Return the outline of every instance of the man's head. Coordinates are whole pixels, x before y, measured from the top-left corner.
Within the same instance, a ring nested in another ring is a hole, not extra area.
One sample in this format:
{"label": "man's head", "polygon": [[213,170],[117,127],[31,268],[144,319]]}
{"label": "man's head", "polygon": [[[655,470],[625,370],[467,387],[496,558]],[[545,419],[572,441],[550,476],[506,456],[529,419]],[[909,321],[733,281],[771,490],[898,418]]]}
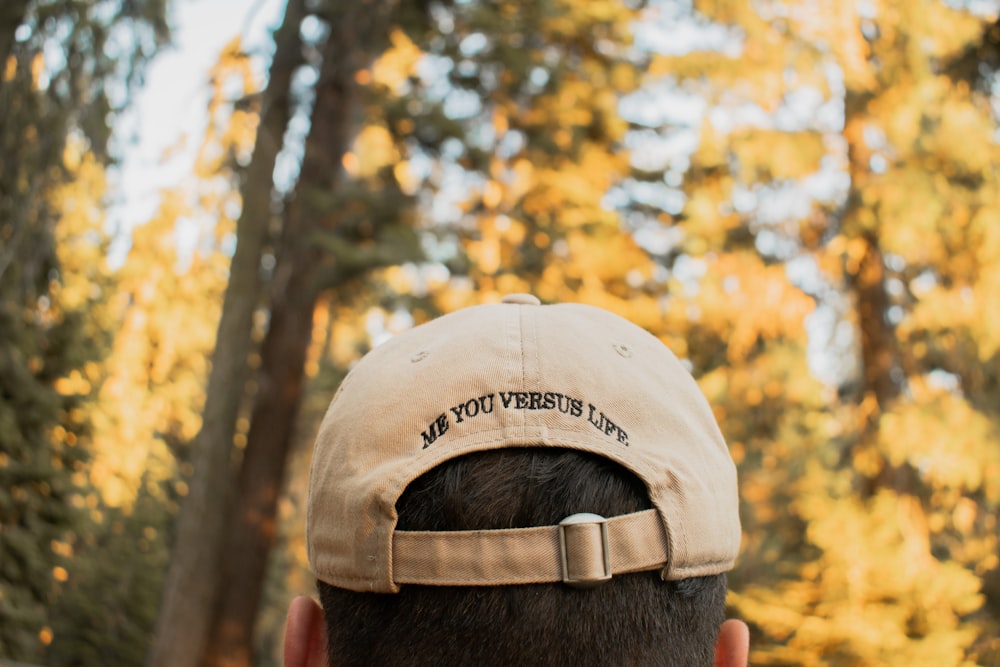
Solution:
{"label": "man's head", "polygon": [[[710,665],[724,610],[725,572],[731,568],[739,546],[735,469],[708,406],[690,375],[657,339],[624,320],[599,309],[577,305],[540,306],[534,298],[518,294],[500,304],[462,310],[396,337],[367,355],[342,383],[320,428],[311,473],[306,539],[326,616],[327,633],[313,633],[315,644],[328,636],[331,664],[601,664]],[[310,637],[302,628],[318,628],[318,611],[309,602],[297,601],[290,612],[288,637]],[[729,626],[718,637],[744,643],[745,627]]]}

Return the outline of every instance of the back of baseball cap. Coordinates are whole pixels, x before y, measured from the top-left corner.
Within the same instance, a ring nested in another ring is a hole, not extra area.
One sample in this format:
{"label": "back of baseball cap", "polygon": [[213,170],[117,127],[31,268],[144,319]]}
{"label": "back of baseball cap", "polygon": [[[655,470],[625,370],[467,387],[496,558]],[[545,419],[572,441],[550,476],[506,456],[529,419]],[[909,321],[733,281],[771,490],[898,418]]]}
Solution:
{"label": "back of baseball cap", "polygon": [[[497,585],[562,581],[575,585],[593,585],[622,572],[657,570],[669,581],[730,571],[741,544],[735,467],[708,404],[691,376],[660,340],[624,319],[600,309],[578,304],[542,305],[531,295],[511,295],[498,304],[470,307],[442,317],[394,337],[365,356],[343,381],[325,416],[315,443],[307,508],[307,548],[314,575],[331,585],[357,591],[396,592],[402,584],[447,585]],[[411,481],[445,461],[474,452],[517,447],[549,447],[594,453],[618,463],[644,482],[654,509],[618,517],[573,514],[559,525],[503,530],[412,532],[396,530],[396,502]]]}

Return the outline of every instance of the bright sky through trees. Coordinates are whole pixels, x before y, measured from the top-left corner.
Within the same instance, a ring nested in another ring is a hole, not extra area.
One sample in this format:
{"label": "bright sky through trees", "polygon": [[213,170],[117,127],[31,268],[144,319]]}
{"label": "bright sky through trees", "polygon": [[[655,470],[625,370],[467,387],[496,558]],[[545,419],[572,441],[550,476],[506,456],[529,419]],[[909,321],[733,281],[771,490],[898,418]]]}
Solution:
{"label": "bright sky through trees", "polygon": [[[144,84],[114,130],[121,162],[111,173],[111,206],[108,222],[120,237],[112,247],[112,265],[120,265],[130,244],[128,238],[131,228],[149,219],[159,204],[161,191],[191,178],[198,148],[208,120],[207,105],[211,93],[208,83],[209,72],[226,42],[239,38],[248,52],[255,56],[255,69],[262,78],[274,47],[271,34],[284,8],[284,0],[225,0],[218,2],[202,2],[195,0],[178,0],[170,4],[170,21],[174,31],[172,44],[158,54],[149,68]],[[179,244],[188,245],[193,236],[179,228]]]}

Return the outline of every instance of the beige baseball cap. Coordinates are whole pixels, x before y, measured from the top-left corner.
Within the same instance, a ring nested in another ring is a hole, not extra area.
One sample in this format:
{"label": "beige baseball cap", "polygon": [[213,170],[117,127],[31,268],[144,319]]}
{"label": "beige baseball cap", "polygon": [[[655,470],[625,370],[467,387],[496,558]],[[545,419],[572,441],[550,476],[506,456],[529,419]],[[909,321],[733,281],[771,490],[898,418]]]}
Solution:
{"label": "beige baseball cap", "polygon": [[[313,574],[331,585],[356,591],[397,592],[402,584],[487,586],[564,581],[572,585],[591,586],[624,572],[659,570],[668,581],[732,570],[741,539],[735,466],[707,402],[689,373],[659,340],[641,328],[607,311],[580,304],[541,305],[531,294],[506,296],[501,303],[466,308],[401,333],[369,352],[346,377],[334,397],[319,430],[311,466],[307,513],[307,550]],[[594,453],[618,463],[644,482],[654,509],[616,517],[579,513],[556,525],[514,529],[435,532],[397,531],[396,502],[410,482],[443,462],[473,452],[516,447],[550,447]]]}

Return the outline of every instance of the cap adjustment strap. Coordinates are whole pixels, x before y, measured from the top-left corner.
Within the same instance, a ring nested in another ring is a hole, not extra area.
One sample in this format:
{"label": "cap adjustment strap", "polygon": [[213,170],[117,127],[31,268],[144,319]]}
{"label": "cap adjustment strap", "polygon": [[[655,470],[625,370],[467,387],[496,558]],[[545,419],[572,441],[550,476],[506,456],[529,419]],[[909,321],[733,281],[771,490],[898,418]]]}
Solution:
{"label": "cap adjustment strap", "polygon": [[668,563],[669,549],[663,523],[657,510],[651,509],[605,519],[595,514],[577,514],[566,518],[559,525],[512,529],[461,531],[396,531],[393,536],[392,580],[397,584],[468,586],[487,586],[556,582],[577,586],[592,586],[608,580],[615,574],[662,569]]}

